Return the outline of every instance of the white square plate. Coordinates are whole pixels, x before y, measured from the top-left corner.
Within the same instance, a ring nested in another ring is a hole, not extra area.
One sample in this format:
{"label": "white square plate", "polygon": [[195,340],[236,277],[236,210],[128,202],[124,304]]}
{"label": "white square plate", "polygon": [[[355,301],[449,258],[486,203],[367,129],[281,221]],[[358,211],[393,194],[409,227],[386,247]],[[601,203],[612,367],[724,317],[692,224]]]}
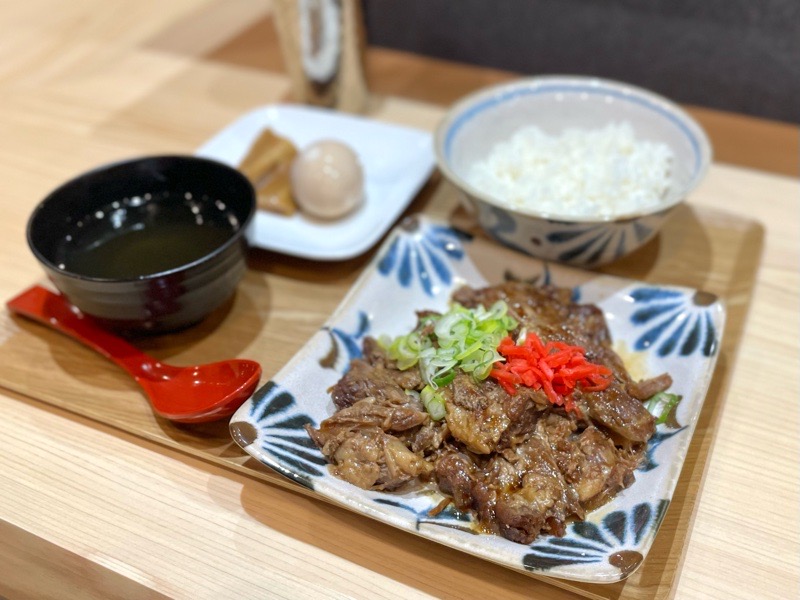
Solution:
{"label": "white square plate", "polygon": [[[262,463],[344,507],[430,539],[521,571],[584,582],[611,583],[628,577],[644,560],[671,500],[714,369],[725,318],[725,306],[712,294],[688,288],[654,285],[544,263],[480,238],[471,239],[447,226],[416,216],[405,219],[393,232],[325,326],[315,334],[296,356],[233,415],[230,426],[234,440]],[[528,546],[493,535],[477,533],[469,516],[454,510],[452,505],[433,517],[428,513],[444,498],[436,493],[397,493],[364,491],[329,474],[325,460],[303,428],[307,422],[316,426],[335,411],[327,389],[341,377],[352,358],[360,356],[363,337],[406,333],[416,325],[416,309],[445,310],[452,292],[463,284],[478,286],[500,283],[505,277],[572,288],[575,301],[597,304],[605,314],[615,346],[636,379],[669,372],[675,380],[670,391],[684,397],[650,440],[645,460],[635,472],[636,481],[605,505],[589,513],[585,522],[569,523],[565,537],[541,536]]]}
{"label": "white square plate", "polygon": [[277,104],[258,108],[244,115],[210,139],[196,151],[197,155],[216,160],[237,167],[262,129],[268,128],[292,141],[299,150],[317,140],[334,139],[349,145],[360,158],[365,178],[365,198],[362,206],[342,219],[326,222],[312,219],[298,213],[288,217],[261,210],[256,214],[253,231],[250,241],[254,246],[304,258],[319,260],[341,260],[357,256],[372,247],[384,234],[407,206],[428,178],[435,164],[430,132],[390,124],[321,108]]}

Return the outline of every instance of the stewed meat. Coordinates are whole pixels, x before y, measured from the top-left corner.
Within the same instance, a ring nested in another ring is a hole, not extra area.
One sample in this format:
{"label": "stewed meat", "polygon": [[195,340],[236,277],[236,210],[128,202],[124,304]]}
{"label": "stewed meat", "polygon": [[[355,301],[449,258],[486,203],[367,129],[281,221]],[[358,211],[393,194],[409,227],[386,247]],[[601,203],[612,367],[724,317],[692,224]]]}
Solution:
{"label": "stewed meat", "polygon": [[[453,301],[471,310],[504,302],[517,325],[512,337],[532,331],[543,341],[583,348],[586,359],[610,372],[606,386],[577,386],[572,392],[573,408],[552,401],[543,388],[521,386],[511,390],[491,377],[481,378],[459,370],[437,388],[444,405],[443,419],[434,419],[420,400],[426,384],[418,368],[400,369],[383,346],[371,337],[364,340],[363,358],[353,360],[347,373],[330,390],[337,411],[316,429],[308,427],[308,433],[330,462],[334,475],[365,489],[395,490],[412,481],[433,481],[459,510],[473,512],[483,530],[527,545],[542,533],[562,535],[569,520],[585,518],[586,512],[600,506],[634,481],[634,473],[655,430],[655,420],[641,402],[672,385],[668,374],[635,383],[613,348],[604,315],[597,306],[572,303],[571,291],[550,286],[537,287],[517,281],[478,289],[465,287],[454,293]],[[421,325],[435,312],[418,313]],[[429,334],[432,326],[424,325],[423,335]]]}
{"label": "stewed meat", "polygon": [[580,393],[579,397],[584,401],[588,409],[588,415],[592,420],[625,439],[635,442],[647,442],[655,432],[655,423],[652,416],[641,402],[628,394],[619,382],[613,382],[607,389],[601,392]]}
{"label": "stewed meat", "polygon": [[402,384],[406,376],[405,372],[380,366],[373,366],[361,359],[356,359],[351,362],[348,372],[331,388],[331,396],[337,409],[343,409],[365,398],[370,398],[391,403],[396,402],[402,402],[406,396],[405,389]]}
{"label": "stewed meat", "polygon": [[643,401],[648,399],[656,394],[664,391],[671,387],[672,383],[672,378],[667,372],[660,375],[646,380],[635,382],[629,382],[626,386],[626,391],[633,397]]}
{"label": "stewed meat", "polygon": [[396,437],[388,434],[376,427],[342,431],[343,435],[336,438],[336,443],[323,445],[323,452],[327,454],[335,466],[333,474],[359,487],[366,489],[395,489],[412,480],[422,476],[427,476],[432,470],[432,465],[410,450]]}

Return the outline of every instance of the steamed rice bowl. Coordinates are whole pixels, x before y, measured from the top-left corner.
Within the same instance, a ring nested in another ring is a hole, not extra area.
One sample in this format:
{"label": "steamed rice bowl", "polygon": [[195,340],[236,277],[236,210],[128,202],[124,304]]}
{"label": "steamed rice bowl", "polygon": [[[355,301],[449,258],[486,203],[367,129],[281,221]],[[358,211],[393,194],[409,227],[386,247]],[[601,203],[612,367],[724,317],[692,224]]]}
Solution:
{"label": "steamed rice bowl", "polygon": [[533,210],[539,213],[575,217],[591,216],[609,218],[651,209],[663,202],[670,184],[673,153],[667,144],[638,139],[630,122],[621,122],[594,129],[568,128],[558,135],[550,135],[535,126],[522,127],[507,140],[495,144],[484,159],[473,164],[466,175],[467,182],[478,190],[493,197],[499,203],[520,211]]}
{"label": "steamed rice bowl", "polygon": [[467,211],[490,238],[541,259],[592,268],[616,261],[649,243],[705,176],[713,154],[706,133],[690,115],[667,98],[622,82],[579,76],[543,76],[527,78],[478,90],[453,105],[437,127],[434,139],[437,163],[444,177],[455,186]]}

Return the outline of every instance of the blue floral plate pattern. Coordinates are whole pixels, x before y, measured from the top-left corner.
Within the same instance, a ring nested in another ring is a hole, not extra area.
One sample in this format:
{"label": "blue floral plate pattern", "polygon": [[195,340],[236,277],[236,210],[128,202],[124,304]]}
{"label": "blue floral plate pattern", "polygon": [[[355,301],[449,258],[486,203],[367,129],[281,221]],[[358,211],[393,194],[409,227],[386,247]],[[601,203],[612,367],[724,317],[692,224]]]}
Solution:
{"label": "blue floral plate pattern", "polygon": [[[688,288],[647,284],[545,263],[480,238],[475,238],[420,216],[413,216],[398,225],[330,319],[285,366],[233,415],[230,425],[232,437],[248,454],[285,476],[344,507],[430,539],[520,571],[557,578],[596,583],[610,583],[624,579],[642,563],[669,506],[714,369],[725,318],[724,305],[712,294]],[[596,304],[604,311],[617,349],[634,377],[641,378],[669,371],[674,381],[671,391],[683,397],[649,443],[646,459],[636,472],[636,482],[605,505],[589,514],[586,521],[569,524],[565,537],[542,536],[528,546],[478,532],[469,516],[449,507],[431,516],[431,511],[443,498],[436,490],[426,487],[402,493],[363,491],[329,474],[326,461],[304,431],[305,424],[317,425],[335,410],[326,390],[342,376],[352,358],[360,356],[362,339],[368,335],[395,335],[408,331],[415,323],[415,309],[445,309],[452,292],[461,285],[483,286],[511,278],[571,287],[576,301]]]}

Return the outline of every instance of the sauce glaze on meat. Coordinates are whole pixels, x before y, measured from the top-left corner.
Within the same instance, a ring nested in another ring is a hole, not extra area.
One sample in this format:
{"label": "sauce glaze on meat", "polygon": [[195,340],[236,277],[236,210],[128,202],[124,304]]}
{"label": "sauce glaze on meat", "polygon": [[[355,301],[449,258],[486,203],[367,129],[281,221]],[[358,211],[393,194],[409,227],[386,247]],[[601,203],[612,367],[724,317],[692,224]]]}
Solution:
{"label": "sauce glaze on meat", "polygon": [[570,290],[511,282],[481,289],[460,288],[452,299],[466,307],[487,306],[504,299],[520,327],[536,333],[544,341],[560,341],[585,348],[587,360],[607,366],[614,373],[611,385],[601,392],[574,392],[581,417],[550,404],[543,392],[521,387],[513,397],[490,378],[479,382],[463,372],[440,390],[446,402],[446,418],[433,422],[419,401],[405,390],[421,390],[424,385],[417,368],[401,372],[372,337],[364,341],[363,358],[353,360],[347,373],[330,390],[337,411],[317,428],[307,427],[308,433],[329,461],[333,474],[363,489],[394,490],[414,481],[433,481],[460,510],[473,512],[484,530],[529,545],[541,532],[563,536],[568,519],[584,519],[587,512],[602,504],[634,481],[634,473],[655,430],[654,420],[641,401],[672,385],[668,374],[634,383],[614,349],[604,316],[597,306],[572,304]]}

